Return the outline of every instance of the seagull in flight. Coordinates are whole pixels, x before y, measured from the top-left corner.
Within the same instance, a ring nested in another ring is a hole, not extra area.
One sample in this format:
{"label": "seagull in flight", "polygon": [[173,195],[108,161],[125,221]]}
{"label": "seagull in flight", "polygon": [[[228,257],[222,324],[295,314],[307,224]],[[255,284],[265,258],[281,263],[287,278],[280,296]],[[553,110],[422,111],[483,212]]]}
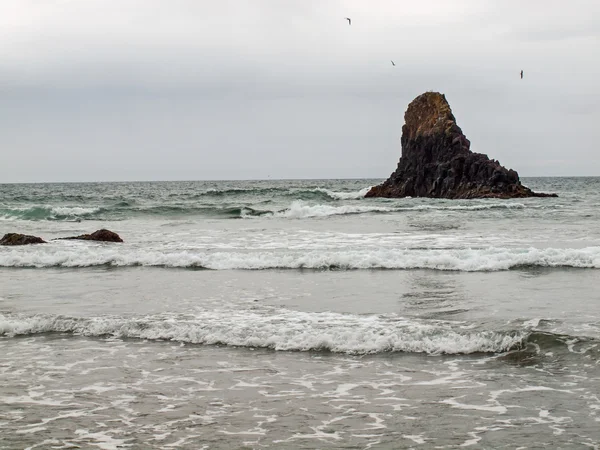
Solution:
{"label": "seagull in flight", "polygon": [[394,67],[395,65],[395,64],[393,60],[391,60],[391,63]]}
{"label": "seagull in flight", "polygon": [[350,26],[351,24],[351,19],[347,17],[345,17],[345,20],[347,20],[349,24]]}
{"label": "seagull in flight", "polygon": [[520,75],[521,79],[523,79],[524,73],[523,69],[522,71],[521,69]]}

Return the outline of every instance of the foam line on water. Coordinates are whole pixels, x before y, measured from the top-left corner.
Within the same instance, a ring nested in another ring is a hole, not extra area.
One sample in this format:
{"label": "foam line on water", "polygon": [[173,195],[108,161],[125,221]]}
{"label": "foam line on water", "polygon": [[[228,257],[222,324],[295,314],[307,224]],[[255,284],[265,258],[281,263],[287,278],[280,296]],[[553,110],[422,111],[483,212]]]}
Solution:
{"label": "foam line on water", "polygon": [[[412,204],[410,200],[398,200],[386,204],[358,201],[363,198],[368,188],[353,192],[336,192],[321,188],[316,188],[310,192],[324,195],[337,203],[316,203],[298,199],[291,202],[287,207],[280,209],[258,209],[251,203],[232,203],[225,207],[213,204],[193,201],[173,205],[160,203],[144,205],[124,202],[102,206],[52,205],[21,207],[0,205],[0,220],[15,220],[38,221],[42,220],[61,221],[86,220],[121,220],[134,217],[157,217],[174,215],[205,216],[235,219],[241,218],[252,219],[261,218],[294,219],[319,218],[360,214],[369,214],[450,211],[461,212],[496,210],[519,210],[527,208],[537,209],[542,206],[505,201],[501,202],[484,202],[460,204]],[[346,204],[337,204],[338,201],[350,201],[357,200]]]}
{"label": "foam line on water", "polygon": [[144,316],[136,318],[105,317],[78,318],[61,316],[0,314],[0,335],[13,336],[54,332],[97,337],[105,336],[154,340],[170,340],[193,344],[221,344],[233,346],[266,348],[289,351],[326,351],[351,354],[367,354],[389,352],[412,352],[434,354],[463,354],[483,352],[504,352],[522,344],[527,335],[526,331],[505,332],[464,330],[456,323],[451,322],[411,320],[395,316],[361,315],[330,313],[298,312],[285,309],[265,312],[250,310],[236,310],[208,311],[197,313],[194,317]]}
{"label": "foam line on water", "polygon": [[198,250],[166,250],[148,249],[126,245],[102,245],[83,243],[74,244],[57,241],[49,244],[23,247],[0,247],[0,267],[86,267],[106,265],[117,266],[152,266],[182,268],[202,268],[214,270],[313,269],[319,270],[326,269],[350,270],[371,269],[426,269],[460,271],[497,271],[526,266],[549,267],[600,268],[600,247],[589,247],[577,249],[567,248],[504,248],[500,247],[455,249],[384,249],[370,248],[351,250],[288,250],[272,251],[256,250],[247,252]]}

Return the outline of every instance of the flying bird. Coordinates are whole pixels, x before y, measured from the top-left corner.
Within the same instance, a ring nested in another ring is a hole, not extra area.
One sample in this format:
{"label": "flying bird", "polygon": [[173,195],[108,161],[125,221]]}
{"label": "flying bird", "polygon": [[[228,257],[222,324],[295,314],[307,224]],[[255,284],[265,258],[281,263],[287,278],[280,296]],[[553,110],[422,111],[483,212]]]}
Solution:
{"label": "flying bird", "polygon": [[345,20],[347,20],[349,24],[350,26],[351,24],[351,19],[347,17],[345,17]]}
{"label": "flying bird", "polygon": [[391,63],[394,67],[395,65],[395,64],[393,60],[391,60]]}
{"label": "flying bird", "polygon": [[522,71],[521,69],[520,75],[521,79],[523,79],[524,73],[523,69]]}

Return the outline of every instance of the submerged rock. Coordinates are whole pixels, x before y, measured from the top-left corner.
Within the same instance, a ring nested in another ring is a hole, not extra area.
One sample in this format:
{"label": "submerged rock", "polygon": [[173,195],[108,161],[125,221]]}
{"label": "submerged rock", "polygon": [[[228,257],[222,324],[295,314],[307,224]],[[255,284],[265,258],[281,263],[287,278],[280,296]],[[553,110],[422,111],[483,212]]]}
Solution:
{"label": "submerged rock", "polygon": [[521,184],[517,172],[503,167],[498,161],[489,159],[486,155],[472,152],[470,148],[470,142],[457,124],[449,105],[444,95],[436,92],[427,92],[417,97],[410,103],[406,112],[401,138],[402,154],[396,170],[384,183],[369,190],[365,197],[426,197],[456,199],[491,198],[556,197],[556,194],[548,194],[536,193]]}
{"label": "submerged rock", "polygon": [[9,233],[4,235],[0,241],[0,245],[8,246],[25,245],[34,244],[47,243],[42,238],[34,236],[15,233]]}
{"label": "submerged rock", "polygon": [[78,236],[62,238],[60,239],[73,240],[85,240],[107,242],[123,242],[122,238],[118,234],[106,229],[98,230],[91,234],[86,234]]}

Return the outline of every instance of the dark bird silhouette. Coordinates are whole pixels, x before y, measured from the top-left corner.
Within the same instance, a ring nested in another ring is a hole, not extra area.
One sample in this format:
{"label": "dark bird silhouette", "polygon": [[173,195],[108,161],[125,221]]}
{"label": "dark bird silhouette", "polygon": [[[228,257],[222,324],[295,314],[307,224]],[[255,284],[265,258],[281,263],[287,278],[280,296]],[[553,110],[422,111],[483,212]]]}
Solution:
{"label": "dark bird silhouette", "polygon": [[350,26],[351,24],[351,19],[347,17],[345,17],[345,20],[347,20],[349,24]]}
{"label": "dark bird silhouette", "polygon": [[523,69],[522,71],[521,69],[520,75],[521,79],[523,79],[524,73]]}
{"label": "dark bird silhouette", "polygon": [[394,67],[395,65],[395,64],[393,60],[391,60],[391,63]]}

